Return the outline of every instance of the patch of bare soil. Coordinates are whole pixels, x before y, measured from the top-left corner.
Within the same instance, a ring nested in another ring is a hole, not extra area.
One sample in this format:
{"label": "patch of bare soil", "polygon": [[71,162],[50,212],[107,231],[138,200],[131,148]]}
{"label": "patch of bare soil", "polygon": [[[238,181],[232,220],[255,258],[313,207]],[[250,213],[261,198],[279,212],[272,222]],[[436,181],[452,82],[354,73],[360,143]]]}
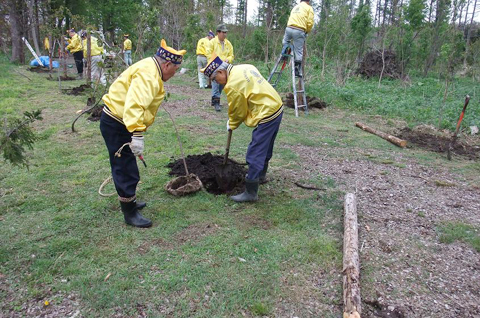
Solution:
{"label": "patch of bare soil", "polygon": [[80,306],[77,295],[72,293],[66,294],[62,292],[54,292],[51,290],[44,290],[41,296],[36,298],[32,298],[19,304],[17,300],[28,293],[26,289],[19,290],[16,286],[20,286],[15,282],[8,282],[0,272],[0,295],[2,295],[2,300],[0,303],[0,317],[43,317],[47,318],[64,317],[81,317],[80,312]]}
{"label": "patch of bare soil", "polygon": [[32,66],[34,67],[29,67],[28,70],[32,72],[39,73],[48,73],[50,72],[48,67],[36,66]]}
{"label": "patch of bare soil", "polygon": [[[480,254],[467,244],[457,242],[450,244],[439,243],[438,227],[446,222],[460,222],[480,227],[480,191],[470,186],[467,180],[451,173],[440,166],[426,166],[404,157],[400,151],[394,154],[396,161],[406,167],[372,161],[371,156],[380,157],[385,153],[369,150],[368,156],[362,156],[363,149],[329,149],[301,146],[291,146],[292,150],[300,156],[298,162],[302,164],[302,171],[285,170],[284,174],[293,181],[302,174],[306,177],[313,175],[320,175],[334,179],[340,191],[356,193],[359,218],[359,234],[363,312],[362,317],[478,317],[480,313]],[[361,155],[349,160],[355,152]]]}
{"label": "patch of bare soil", "polygon": [[223,98],[221,102],[222,108],[222,112],[216,112],[211,104],[211,89],[202,89],[185,86],[179,86],[171,84],[165,84],[166,91],[173,95],[177,94],[186,98],[179,100],[169,100],[163,103],[161,106],[167,108],[174,118],[187,115],[196,116],[203,119],[218,119],[223,118],[227,121],[227,107],[226,102]]}
{"label": "patch of bare soil", "polygon": [[77,96],[79,95],[83,95],[86,91],[91,89],[91,86],[87,84],[83,84],[79,86],[69,89],[62,89],[62,91],[64,94]]}
{"label": "patch of bare soil", "polygon": [[[307,96],[306,98],[309,109],[313,108],[322,109],[328,107],[328,104],[320,99],[316,97]],[[284,105],[290,108],[294,108],[294,96],[292,93],[288,93],[283,99]]]}
{"label": "patch of bare soil", "polygon": [[149,252],[152,247],[157,246],[161,249],[168,250],[174,249],[180,245],[188,244],[194,244],[198,242],[203,238],[211,235],[215,233],[218,229],[218,225],[209,223],[204,223],[200,224],[193,224],[187,227],[178,233],[170,240],[165,240],[161,238],[149,241],[144,243],[137,248],[138,252],[143,255]]}
{"label": "patch of bare soil", "polygon": [[[402,129],[398,135],[398,137],[406,140],[411,143],[415,144],[416,146],[440,153],[447,153],[452,137],[448,136],[441,132],[436,131],[433,129],[411,129],[407,127]],[[470,145],[469,142],[458,137],[452,148],[452,154],[465,157],[473,160],[480,159],[480,145]]]}

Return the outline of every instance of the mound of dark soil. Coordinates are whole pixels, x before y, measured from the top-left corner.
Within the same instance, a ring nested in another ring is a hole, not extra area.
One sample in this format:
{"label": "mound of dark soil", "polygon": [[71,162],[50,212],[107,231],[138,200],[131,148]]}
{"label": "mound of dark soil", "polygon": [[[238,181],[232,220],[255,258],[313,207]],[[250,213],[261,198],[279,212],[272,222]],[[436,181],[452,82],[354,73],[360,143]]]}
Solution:
{"label": "mound of dark soil", "polygon": [[[201,155],[190,155],[185,158],[189,173],[192,173],[198,176],[201,181],[208,192],[214,194],[234,194],[242,192],[244,189],[244,179],[247,171],[245,167],[229,159],[228,164],[231,165],[230,184],[231,186],[225,190],[220,189],[216,179],[215,167],[223,164],[224,156],[214,155],[209,152]],[[171,168],[170,175],[179,176],[185,175],[185,171],[182,158],[168,164],[167,167]]]}
{"label": "mound of dark soil", "polygon": [[357,73],[368,78],[380,76],[382,73],[382,77],[395,78],[399,78],[401,77],[399,65],[398,65],[395,52],[390,50],[385,50],[382,55],[382,50],[376,50],[368,52],[360,63]]}
{"label": "mound of dark soil", "polygon": [[[70,81],[77,80],[77,78],[75,77],[65,76],[67,77],[63,76],[60,76],[60,80],[63,81]],[[51,80],[58,81],[59,79],[58,77],[52,78],[54,77],[47,77],[47,80]]]}
{"label": "mound of dark soil", "polygon": [[49,69],[48,67],[36,66],[32,66],[34,67],[29,67],[28,70],[32,72],[41,73],[49,73]]}
{"label": "mound of dark soil", "polygon": [[76,95],[74,96],[82,95],[86,90],[91,88],[91,86],[86,84],[82,84],[81,86],[75,87],[71,89],[63,89],[62,92],[69,95]]}
{"label": "mound of dark soil", "polygon": [[[314,108],[321,109],[325,108],[329,105],[328,104],[316,97],[307,96],[306,98],[308,107],[310,108]],[[292,93],[288,93],[283,100],[285,106],[289,107],[290,108],[294,108],[294,97]]]}
{"label": "mound of dark soil", "polygon": [[[413,130],[407,127],[407,128],[402,129],[398,135],[398,137],[406,140],[410,143],[412,143],[422,148],[428,149],[428,150],[440,153],[446,153],[448,149],[451,139],[450,137],[443,136],[429,133],[424,131],[419,131]],[[480,159],[480,147],[476,146],[468,145],[458,138],[453,147],[452,154],[463,156],[473,160],[477,160]]]}

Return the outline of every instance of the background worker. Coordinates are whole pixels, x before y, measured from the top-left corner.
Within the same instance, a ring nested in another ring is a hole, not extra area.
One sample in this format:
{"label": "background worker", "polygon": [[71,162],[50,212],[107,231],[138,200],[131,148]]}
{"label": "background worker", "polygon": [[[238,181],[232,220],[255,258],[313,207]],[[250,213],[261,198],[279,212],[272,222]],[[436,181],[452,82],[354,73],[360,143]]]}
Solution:
{"label": "background worker", "polygon": [[[228,31],[225,24],[219,24],[216,31],[217,35],[209,43],[206,54],[208,59],[210,60],[214,54],[227,63],[232,63],[234,58],[233,47],[229,40],[227,38],[227,33]],[[223,86],[216,82],[212,82],[212,100],[211,104],[214,106],[216,111],[221,111],[220,99]]]}
{"label": "background worker", "polygon": [[77,69],[78,75],[78,79],[82,79],[83,77],[83,52],[81,40],[80,38],[73,28],[68,31],[68,32],[71,39],[67,47],[66,48],[69,52],[73,54],[75,63]]}
{"label": "background worker", "polygon": [[293,42],[294,50],[294,54],[295,76],[300,77],[304,75],[301,72],[302,68],[303,50],[306,36],[312,29],[314,22],[314,14],[311,6],[309,0],[301,0],[301,2],[294,7],[291,11],[285,32],[282,44],[283,44],[283,48],[282,53],[287,53],[288,42]]}
{"label": "background worker", "polygon": [[230,197],[237,202],[257,201],[259,183],[265,183],[269,162],[272,156],[274,143],[283,116],[283,107],[281,98],[274,88],[263,77],[255,66],[246,64],[234,66],[223,61],[218,57],[213,56],[212,59],[204,70],[205,75],[224,87],[228,102],[228,112],[227,131],[237,129],[243,121],[247,127],[255,128],[252,133],[252,138],[247,150],[246,160],[249,167],[245,182],[246,189],[243,193]]}
{"label": "background worker", "polygon": [[129,38],[129,34],[124,34],[124,40],[123,47],[124,59],[127,66],[133,65],[132,64],[132,52],[131,54],[132,47],[132,43],[130,39]]}
{"label": "background worker", "polygon": [[[164,83],[174,76],[181,64],[185,50],[179,51],[167,46],[165,40],[161,39],[161,46],[155,55],[144,59],[127,68],[111,85],[108,93],[103,96],[104,106],[100,121],[100,129],[109,153],[112,175],[126,224],[138,227],[150,227],[152,222],[140,214],[139,210],[147,205],[136,200],[136,188],[140,179],[136,156],[142,156],[144,149],[144,133],[149,126],[153,124],[157,112],[165,96]],[[121,152],[121,158],[114,155],[125,143],[130,143],[128,147],[124,147]]]}
{"label": "background worker", "polygon": [[[98,80],[101,84],[105,86],[106,82],[105,75],[103,69],[98,63],[103,63],[103,55],[104,51],[103,47],[98,46],[98,41],[96,37],[90,36],[91,48],[91,72],[92,80],[96,81]],[[83,53],[86,59],[87,55],[87,32],[82,30],[81,35],[82,39]]]}
{"label": "background worker", "polygon": [[206,76],[201,72],[201,69],[205,68],[207,64],[206,50],[210,40],[214,37],[214,33],[210,30],[207,35],[206,37],[200,39],[197,43],[196,53],[197,55],[197,65],[198,71],[199,89],[203,89],[208,87],[208,80]]}

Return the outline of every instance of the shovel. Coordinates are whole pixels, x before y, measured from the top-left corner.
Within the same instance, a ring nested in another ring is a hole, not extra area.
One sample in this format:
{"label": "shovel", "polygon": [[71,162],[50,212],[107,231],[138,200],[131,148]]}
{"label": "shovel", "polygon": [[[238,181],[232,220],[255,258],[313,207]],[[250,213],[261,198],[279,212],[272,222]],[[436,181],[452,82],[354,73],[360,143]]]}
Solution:
{"label": "shovel", "polygon": [[455,132],[449,144],[447,152],[447,159],[450,160],[451,160],[451,152],[453,151],[453,147],[456,141],[458,132],[460,128],[460,125],[464,117],[465,111],[468,105],[470,98],[470,96],[466,94],[464,106],[459,118],[459,120],[458,120]]}
{"label": "shovel", "polygon": [[232,169],[232,165],[227,163],[228,161],[229,150],[231,141],[232,130],[228,130],[228,137],[227,141],[226,150],[223,163],[220,165],[215,166],[215,178],[217,182],[219,189],[226,191],[233,189],[232,182],[234,181],[231,175]]}

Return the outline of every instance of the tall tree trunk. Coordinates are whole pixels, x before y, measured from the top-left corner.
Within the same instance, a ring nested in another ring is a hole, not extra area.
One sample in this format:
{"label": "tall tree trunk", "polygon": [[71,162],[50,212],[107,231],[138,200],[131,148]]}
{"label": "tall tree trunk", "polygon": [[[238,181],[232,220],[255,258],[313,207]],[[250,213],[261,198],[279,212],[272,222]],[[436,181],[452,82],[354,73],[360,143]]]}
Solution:
{"label": "tall tree trunk", "polygon": [[468,67],[467,66],[467,59],[469,52],[470,43],[471,37],[471,31],[473,26],[473,22],[475,14],[477,2],[477,0],[475,0],[474,7],[473,9],[469,27],[467,33],[467,38],[466,43],[465,54],[463,64],[464,68]]}
{"label": "tall tree trunk", "polygon": [[246,36],[247,23],[248,7],[248,0],[245,0],[244,3],[244,7],[243,24],[243,38],[247,37]]}
{"label": "tall tree trunk", "polygon": [[34,12],[34,2],[35,1],[32,0],[28,1],[27,6],[29,16],[30,26],[29,28],[31,33],[31,37],[33,42],[36,54],[40,57],[41,53],[39,45],[36,22]]}
{"label": "tall tree trunk", "polygon": [[430,25],[432,16],[433,11],[433,7],[434,7],[435,0],[431,0],[430,3],[429,9],[428,22]]}
{"label": "tall tree trunk", "polygon": [[471,0],[468,0],[467,3],[465,11],[464,27],[465,28],[466,28],[467,22],[468,12],[470,1]]}
{"label": "tall tree trunk", "polygon": [[383,36],[385,28],[385,24],[386,16],[387,16],[386,14],[388,6],[388,0],[384,0],[383,16],[382,19],[382,36]]}
{"label": "tall tree trunk", "polygon": [[12,54],[11,61],[14,62],[25,63],[24,46],[22,39],[23,35],[22,10],[21,5],[22,3],[15,0],[8,0],[9,12],[9,17],[11,34],[12,44]]}
{"label": "tall tree trunk", "polygon": [[448,0],[437,0],[437,4],[435,21],[435,25],[433,39],[431,44],[430,53],[426,60],[424,70],[424,76],[426,76],[431,68],[434,64],[436,60],[437,55],[444,39],[441,36],[441,28],[445,21],[446,16],[448,13],[448,5],[447,7]]}

